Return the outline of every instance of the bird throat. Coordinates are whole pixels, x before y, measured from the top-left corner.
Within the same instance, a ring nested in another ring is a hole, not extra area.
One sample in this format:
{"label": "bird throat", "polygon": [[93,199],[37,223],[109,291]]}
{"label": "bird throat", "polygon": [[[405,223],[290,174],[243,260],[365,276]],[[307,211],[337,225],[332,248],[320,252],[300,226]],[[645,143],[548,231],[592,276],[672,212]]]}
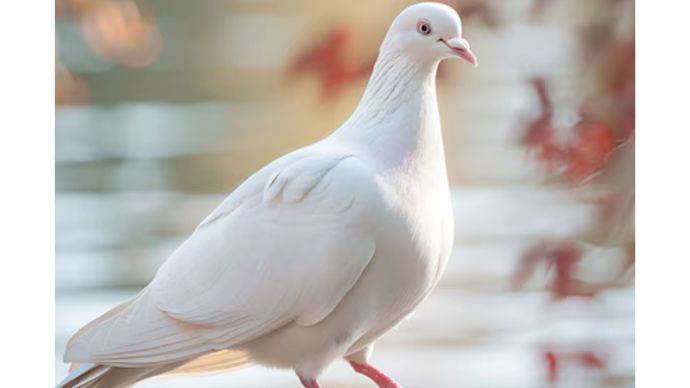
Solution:
{"label": "bird throat", "polygon": [[445,171],[445,162],[435,86],[436,70],[439,62],[422,64],[416,62],[402,53],[382,51],[377,61],[361,101],[353,114],[335,134],[343,136],[349,141],[377,155],[377,159],[391,166],[423,160],[429,162],[440,163]]}

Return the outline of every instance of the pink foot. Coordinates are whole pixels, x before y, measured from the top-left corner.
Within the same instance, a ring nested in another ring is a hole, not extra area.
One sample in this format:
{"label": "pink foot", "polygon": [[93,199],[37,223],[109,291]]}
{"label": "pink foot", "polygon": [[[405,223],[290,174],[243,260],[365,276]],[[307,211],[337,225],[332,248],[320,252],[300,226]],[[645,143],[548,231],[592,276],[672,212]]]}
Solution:
{"label": "pink foot", "polygon": [[318,383],[315,379],[304,379],[300,377],[300,381],[304,387],[305,388],[320,388],[319,384]]}
{"label": "pink foot", "polygon": [[368,377],[380,387],[378,388],[402,388],[402,386],[397,383],[390,377],[386,375],[369,364],[361,363],[353,361],[349,361],[350,365],[352,366],[355,371]]}

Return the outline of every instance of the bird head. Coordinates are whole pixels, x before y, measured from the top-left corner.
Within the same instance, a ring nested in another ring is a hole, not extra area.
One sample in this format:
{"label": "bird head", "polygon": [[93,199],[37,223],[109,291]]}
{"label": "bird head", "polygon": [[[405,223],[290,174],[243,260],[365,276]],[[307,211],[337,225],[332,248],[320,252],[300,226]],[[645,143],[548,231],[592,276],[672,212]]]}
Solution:
{"label": "bird head", "polygon": [[477,66],[477,59],[470,49],[469,43],[462,38],[462,25],[458,13],[452,8],[444,4],[429,2],[423,2],[411,6],[402,11],[396,18],[389,29],[380,51],[398,52],[420,61],[429,61],[436,62],[448,58],[461,58],[473,65]]}

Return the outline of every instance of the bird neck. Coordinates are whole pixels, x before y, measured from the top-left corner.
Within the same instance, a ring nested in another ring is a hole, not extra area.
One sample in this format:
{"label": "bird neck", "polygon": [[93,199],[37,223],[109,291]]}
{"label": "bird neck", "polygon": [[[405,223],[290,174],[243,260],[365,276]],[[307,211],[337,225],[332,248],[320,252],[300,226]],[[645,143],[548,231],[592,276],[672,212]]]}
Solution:
{"label": "bird neck", "polygon": [[355,111],[342,127],[335,132],[334,136],[343,138],[357,148],[369,154],[386,167],[397,168],[406,166],[410,168],[421,168],[434,167],[445,172],[445,161],[435,85],[436,72],[439,61],[420,63],[400,53],[382,51],[377,60],[363,97]]}

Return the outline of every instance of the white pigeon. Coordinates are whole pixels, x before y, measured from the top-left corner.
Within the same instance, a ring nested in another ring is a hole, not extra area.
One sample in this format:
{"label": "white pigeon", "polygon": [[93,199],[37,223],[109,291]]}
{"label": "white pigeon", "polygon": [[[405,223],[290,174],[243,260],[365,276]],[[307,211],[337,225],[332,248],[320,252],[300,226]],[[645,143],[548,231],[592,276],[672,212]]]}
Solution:
{"label": "white pigeon", "polygon": [[379,55],[362,100],[350,118],[327,138],[277,159],[247,179],[214,210],[160,268],[152,282],[133,299],[118,306],[83,327],[69,340],[63,360],[72,363],[71,372],[59,387],[123,387],[155,375],[225,370],[252,363],[294,370],[305,388],[318,388],[317,377],[332,361],[342,358],[381,387],[401,386],[367,362],[374,342],[412,312],[437,284],[452,249],[454,228],[435,84],[437,68],[441,60],[457,56],[476,66],[476,59],[461,34],[461,19],[451,7],[436,3],[421,3],[408,7],[394,20],[380,48]]}

